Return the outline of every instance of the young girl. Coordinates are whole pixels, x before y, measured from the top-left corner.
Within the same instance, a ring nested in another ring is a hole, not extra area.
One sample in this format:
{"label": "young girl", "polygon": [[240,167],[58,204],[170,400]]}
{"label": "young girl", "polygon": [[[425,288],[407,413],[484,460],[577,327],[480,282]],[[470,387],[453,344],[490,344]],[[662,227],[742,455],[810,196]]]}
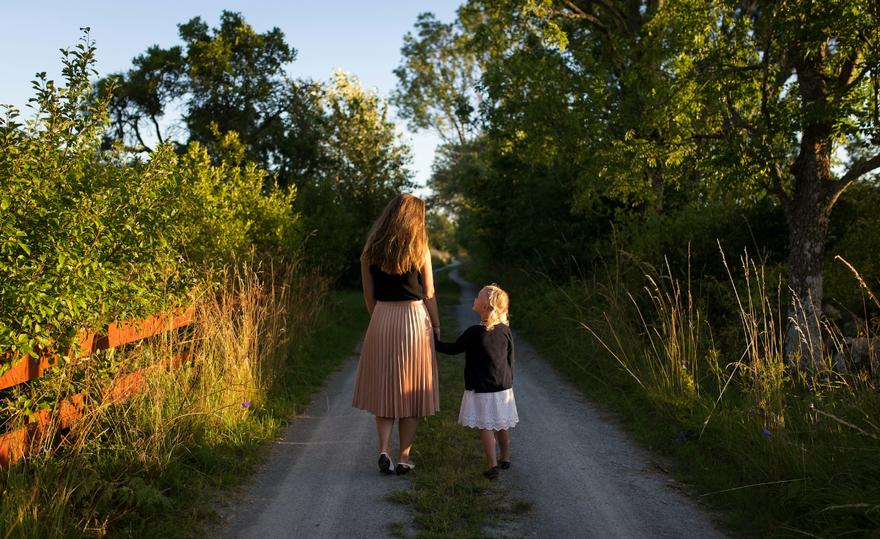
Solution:
{"label": "young girl", "polygon": [[435,346],[438,351],[447,354],[457,354],[465,352],[465,390],[462,400],[459,419],[461,425],[481,429],[481,440],[486,455],[488,468],[483,475],[490,479],[498,478],[498,463],[496,459],[496,438],[500,447],[500,468],[510,469],[509,429],[519,422],[512,387],[514,360],[514,346],[508,323],[508,313],[509,301],[507,293],[495,285],[488,285],[481,289],[471,308],[481,316],[481,324],[471,326],[453,343],[446,343],[435,338]]}

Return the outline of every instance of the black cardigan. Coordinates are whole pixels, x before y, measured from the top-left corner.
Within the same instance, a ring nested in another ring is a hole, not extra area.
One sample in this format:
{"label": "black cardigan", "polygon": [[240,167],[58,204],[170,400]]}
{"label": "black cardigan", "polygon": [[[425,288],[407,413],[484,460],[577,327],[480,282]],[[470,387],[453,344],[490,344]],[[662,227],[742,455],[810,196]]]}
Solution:
{"label": "black cardigan", "polygon": [[481,393],[497,392],[511,388],[514,368],[514,347],[513,340],[509,327],[504,324],[496,324],[491,331],[482,325],[474,325],[466,329],[454,344],[435,340],[436,351],[452,355],[465,352],[465,389]]}

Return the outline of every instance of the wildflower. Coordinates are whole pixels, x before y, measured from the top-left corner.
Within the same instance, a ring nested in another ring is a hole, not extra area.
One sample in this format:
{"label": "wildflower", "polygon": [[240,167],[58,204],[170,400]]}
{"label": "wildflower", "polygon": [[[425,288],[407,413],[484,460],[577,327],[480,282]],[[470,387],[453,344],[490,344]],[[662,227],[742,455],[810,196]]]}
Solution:
{"label": "wildflower", "polygon": [[244,401],[241,406],[242,406],[243,409],[247,409],[250,407],[251,403],[248,399],[247,401]]}
{"label": "wildflower", "polygon": [[767,438],[769,438],[773,436],[773,433],[769,430],[767,428],[763,428],[761,434],[763,436]]}
{"label": "wildflower", "polygon": [[810,411],[814,411],[815,410],[815,406],[814,403],[810,402],[808,407]]}

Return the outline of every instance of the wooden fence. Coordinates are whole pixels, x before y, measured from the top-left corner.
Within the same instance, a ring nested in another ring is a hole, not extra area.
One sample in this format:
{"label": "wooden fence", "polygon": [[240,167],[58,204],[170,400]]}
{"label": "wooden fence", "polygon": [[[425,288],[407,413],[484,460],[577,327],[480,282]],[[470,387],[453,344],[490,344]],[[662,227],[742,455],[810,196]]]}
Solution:
{"label": "wooden fence", "polygon": [[[70,351],[65,354],[48,351],[37,357],[24,356],[14,361],[12,367],[0,377],[0,390],[37,379],[46,371],[60,363],[63,356],[77,355],[76,359],[85,358],[100,350],[112,349],[186,326],[192,323],[194,309],[190,308],[177,314],[151,316],[143,320],[110,324],[103,332],[81,332],[78,336],[79,347],[77,353]],[[44,435],[57,429],[68,429],[82,416],[86,402],[85,395],[77,394],[59,403],[55,410],[42,410],[34,414],[34,420],[24,427],[0,434],[0,469],[5,469],[26,454],[29,447],[39,442]],[[150,366],[113,379],[102,391],[102,401],[107,402],[120,402],[139,390],[148,372],[158,366]],[[176,366],[186,357],[185,353],[171,359]]]}

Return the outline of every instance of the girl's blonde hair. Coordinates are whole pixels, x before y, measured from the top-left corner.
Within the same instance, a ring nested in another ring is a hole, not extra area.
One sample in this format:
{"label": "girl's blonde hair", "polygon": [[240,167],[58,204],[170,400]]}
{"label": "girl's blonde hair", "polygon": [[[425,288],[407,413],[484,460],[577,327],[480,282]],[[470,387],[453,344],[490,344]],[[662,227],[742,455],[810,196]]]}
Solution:
{"label": "girl's blonde hair", "polygon": [[491,310],[485,323],[487,330],[491,330],[495,325],[499,324],[509,325],[509,297],[507,293],[494,283],[484,287],[488,292],[488,302]]}
{"label": "girl's blonde hair", "polygon": [[402,274],[414,269],[421,269],[428,248],[425,221],[425,201],[409,194],[401,194],[390,201],[372,227],[367,239],[360,259],[371,265],[375,265],[382,271],[388,274]]}

